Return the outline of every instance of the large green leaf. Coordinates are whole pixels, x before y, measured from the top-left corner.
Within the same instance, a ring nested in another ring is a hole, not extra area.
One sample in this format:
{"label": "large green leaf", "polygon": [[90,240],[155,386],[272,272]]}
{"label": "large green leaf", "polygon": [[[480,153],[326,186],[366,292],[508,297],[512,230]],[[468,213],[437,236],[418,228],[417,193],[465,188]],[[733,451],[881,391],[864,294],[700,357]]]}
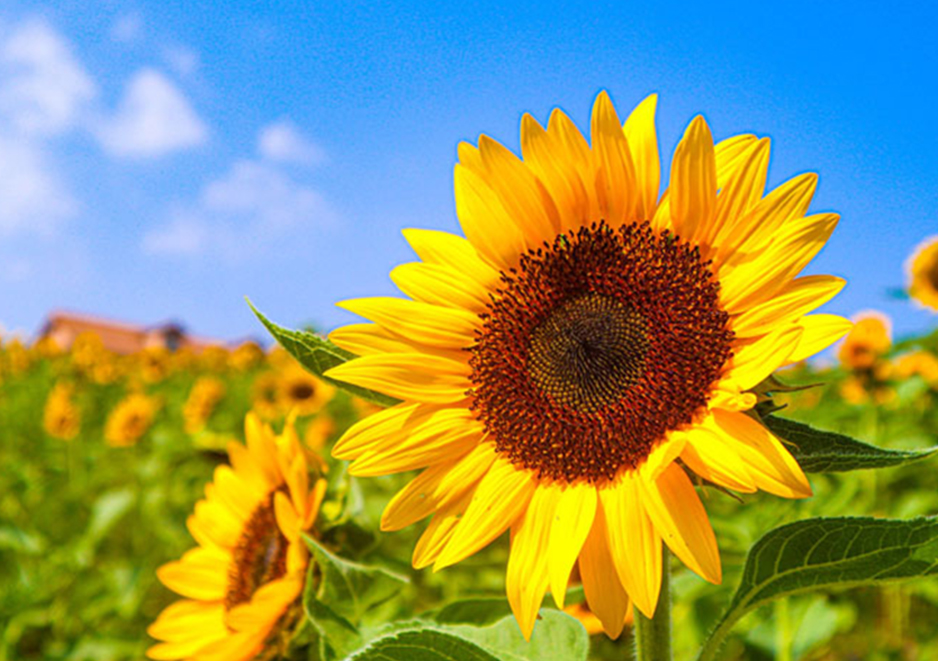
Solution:
{"label": "large green leaf", "polygon": [[291,330],[278,325],[271,321],[254,307],[248,299],[248,304],[258,318],[280,345],[309,371],[328,382],[349,392],[354,395],[383,407],[390,407],[400,401],[381,393],[342,382],[323,375],[326,371],[356,357],[353,353],[344,350],[312,332]]}
{"label": "large green leaf", "polygon": [[434,629],[420,629],[396,633],[371,641],[367,647],[349,657],[349,661],[501,661],[495,656],[464,638]]}
{"label": "large green leaf", "polygon": [[717,627],[704,646],[699,657],[700,661],[714,659],[720,644],[735,623],[754,608],[777,598],[820,590],[839,589],[927,576],[938,575],[938,518],[932,517],[907,521],[852,518],[809,519],[782,526],[769,532],[754,545],[748,554],[740,584],[728,608]]}
{"label": "large green leaf", "polygon": [[805,424],[773,416],[769,416],[763,419],[767,427],[780,438],[787,442],[788,447],[794,457],[804,471],[813,473],[836,472],[881,468],[896,466],[927,458],[938,452],[938,447],[921,450],[895,450],[876,447],[837,433],[817,430]]}

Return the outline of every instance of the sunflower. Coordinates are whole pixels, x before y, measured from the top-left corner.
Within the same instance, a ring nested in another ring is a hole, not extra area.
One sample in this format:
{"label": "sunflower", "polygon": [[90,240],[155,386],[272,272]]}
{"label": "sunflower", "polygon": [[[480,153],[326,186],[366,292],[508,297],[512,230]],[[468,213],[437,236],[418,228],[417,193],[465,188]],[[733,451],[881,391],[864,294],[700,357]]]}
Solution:
{"label": "sunflower", "polygon": [[396,267],[390,276],[408,298],[364,298],[339,305],[375,323],[348,325],[331,333],[332,342],[361,356],[328,371],[328,376],[398,398],[403,401],[352,426],[334,446],[334,457],[353,460],[351,474],[369,476],[425,469],[389,503],[382,519],[383,530],[396,530],[432,515],[412,557],[415,567],[447,568],[512,530],[506,585],[508,599],[525,637],[531,636],[539,606],[548,588],[561,608],[571,571],[577,562],[587,602],[611,637],[619,636],[630,604],[652,617],[660,591],[662,540],[696,573],[714,583],[722,580],[716,539],[687,469],[723,487],[748,493],[761,489],[783,497],[802,498],[812,494],[806,478],[784,445],[750,412],[758,399],[753,389],[779,367],[802,360],[844,336],[851,323],[836,316],[806,314],[832,298],[845,285],[842,279],[824,275],[795,278],[828,240],[839,218],[832,212],[805,216],[818,179],[813,173],[795,177],[764,197],[770,141],[743,134],[715,144],[703,117],[692,120],[673,157],[669,189],[660,197],[654,94],[639,105],[622,126],[605,91],[593,105],[590,145],[564,113],[554,110],[546,130],[528,115],[521,123],[521,159],[485,135],[477,146],[461,143],[455,173],[456,210],[466,238],[426,229],[403,232],[421,261]]}
{"label": "sunflower", "polygon": [[108,416],[104,429],[105,439],[109,445],[116,447],[126,447],[134,444],[145,434],[152,424],[158,407],[157,400],[142,393],[131,393],[118,403]]}
{"label": "sunflower", "polygon": [[255,378],[251,387],[252,409],[263,418],[268,420],[276,418],[280,414],[279,399],[279,378],[275,372],[264,372]]}
{"label": "sunflower", "polygon": [[246,371],[254,368],[263,363],[265,356],[263,349],[256,343],[252,341],[246,341],[240,345],[229,355],[228,360],[229,367],[237,371]]}
{"label": "sunflower", "polygon": [[73,388],[70,384],[62,383],[57,383],[50,392],[44,407],[43,424],[44,428],[49,435],[62,440],[71,440],[75,438],[80,430],[81,422],[80,412],[73,402]]}
{"label": "sunflower", "polygon": [[909,281],[909,295],[924,306],[938,312],[938,234],[924,240],[915,250],[908,260],[906,265]]}
{"label": "sunflower", "polygon": [[184,428],[187,433],[195,433],[203,429],[219,402],[224,398],[226,390],[225,384],[220,379],[209,376],[203,376],[198,379],[193,386],[183,408]]}
{"label": "sunflower", "polygon": [[918,375],[932,390],[938,390],[938,357],[931,353],[921,350],[916,350],[898,357],[893,367],[893,376],[901,381]]}
{"label": "sunflower", "polygon": [[277,632],[285,614],[303,588],[309,553],[299,535],[313,526],[327,486],[323,479],[310,480],[306,455],[290,421],[278,437],[253,414],[248,414],[245,423],[247,446],[232,441],[228,447],[231,466],[223,465],[215,469],[214,481],[206,487],[206,498],[198,502],[186,525],[199,545],[183,555],[181,560],[166,564],[156,572],[162,584],[186,598],[168,606],[148,629],[148,634],[161,641],[146,652],[151,659],[188,659],[238,661],[254,658]]}
{"label": "sunflower", "polygon": [[317,378],[298,365],[291,365],[280,374],[278,385],[278,400],[282,408],[286,411],[295,411],[297,415],[302,416],[312,415],[318,411],[333,398],[335,387]]}
{"label": "sunflower", "polygon": [[854,316],[855,325],[846,337],[838,350],[838,357],[842,365],[849,370],[855,371],[872,370],[891,346],[891,323],[888,317],[877,311],[870,310],[861,312]]}

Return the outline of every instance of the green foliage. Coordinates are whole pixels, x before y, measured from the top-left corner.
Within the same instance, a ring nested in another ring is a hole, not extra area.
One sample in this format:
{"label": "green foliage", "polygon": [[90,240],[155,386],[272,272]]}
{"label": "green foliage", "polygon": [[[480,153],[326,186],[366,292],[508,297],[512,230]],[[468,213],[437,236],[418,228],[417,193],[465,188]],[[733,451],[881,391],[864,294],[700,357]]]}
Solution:
{"label": "green foliage", "polygon": [[379,638],[373,641],[364,649],[351,656],[349,661],[499,661],[499,657],[494,656],[477,646],[460,637],[439,631],[426,629],[406,631]]}
{"label": "green foliage", "polygon": [[899,466],[927,458],[938,452],[938,447],[924,450],[899,450],[879,448],[838,433],[821,431],[802,423],[773,416],[767,416],[763,421],[770,430],[783,440],[787,441],[788,448],[803,470],[810,473],[841,472]]}
{"label": "green foliage", "polygon": [[869,518],[831,518],[800,521],[772,530],[756,543],[749,552],[740,583],[730,604],[700,655],[701,661],[713,658],[720,643],[733,625],[749,611],[773,599],[825,589],[840,589],[938,574],[938,518],[925,518],[909,521],[881,520]]}
{"label": "green foliage", "polygon": [[330,378],[323,374],[328,370],[352,359],[355,355],[338,347],[329,341],[312,332],[304,330],[300,331],[287,329],[272,322],[254,307],[248,299],[248,304],[258,318],[280,345],[308,370],[317,376],[365,400],[384,407],[392,406],[399,401],[383,394]]}

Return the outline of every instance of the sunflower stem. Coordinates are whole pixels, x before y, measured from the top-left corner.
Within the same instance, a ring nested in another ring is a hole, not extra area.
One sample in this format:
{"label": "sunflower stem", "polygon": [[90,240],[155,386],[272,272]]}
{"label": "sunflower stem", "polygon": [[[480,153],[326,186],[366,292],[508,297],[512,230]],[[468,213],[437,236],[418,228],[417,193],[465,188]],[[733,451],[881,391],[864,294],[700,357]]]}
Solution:
{"label": "sunflower stem", "polygon": [[660,593],[653,618],[647,618],[635,607],[634,612],[634,629],[636,644],[636,661],[671,661],[672,657],[671,646],[671,608],[670,585],[670,556],[667,547],[662,544],[662,572]]}

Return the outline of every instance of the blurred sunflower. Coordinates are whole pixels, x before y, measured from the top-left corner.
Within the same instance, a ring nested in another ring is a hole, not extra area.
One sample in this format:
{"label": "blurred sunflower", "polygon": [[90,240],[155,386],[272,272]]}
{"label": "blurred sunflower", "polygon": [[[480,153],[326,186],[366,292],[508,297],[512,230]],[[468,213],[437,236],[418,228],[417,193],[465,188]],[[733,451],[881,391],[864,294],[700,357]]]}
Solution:
{"label": "blurred sunflower", "polygon": [[353,460],[351,474],[363,476],[426,469],[390,502],[381,521],[384,530],[395,530],[434,515],[415,549],[414,566],[442,568],[463,560],[512,529],[506,586],[509,601],[525,637],[531,636],[539,606],[548,587],[561,607],[571,570],[578,562],[587,602],[612,638],[620,634],[631,600],[644,615],[653,615],[660,590],[662,539],[694,571],[711,582],[721,581],[720,555],[705,510],[683,466],[724,487],[746,492],[762,489],[787,498],[807,497],[812,489],[784,445],[748,412],[757,402],[753,389],[776,369],[810,356],[845,335],[851,323],[833,315],[807,315],[842,289],[844,281],[827,275],[795,278],[826,242],[838,221],[836,214],[805,215],[818,179],[813,173],[795,177],[764,197],[770,140],[742,134],[715,145],[703,117],[693,119],[673,156],[669,188],[659,200],[659,158],[654,120],[656,96],[644,100],[622,126],[605,91],[593,106],[590,146],[568,117],[556,109],[546,130],[528,115],[520,126],[523,160],[484,135],[477,147],[461,143],[455,174],[456,211],[467,239],[437,231],[405,230],[405,236],[422,261],[396,267],[390,276],[408,298],[365,298],[339,304],[375,323],[340,327],[329,338],[360,357],[328,371],[328,376],[399,398],[403,402],[356,424],[334,445],[334,457]]}
{"label": "blurred sunflower", "polygon": [[228,357],[228,362],[230,367],[237,371],[246,371],[254,368],[262,364],[264,360],[264,353],[262,348],[256,343],[251,341],[247,341],[238,346]]}
{"label": "blurred sunflower", "polygon": [[877,311],[870,310],[861,312],[854,316],[854,326],[845,338],[838,351],[838,357],[842,365],[852,371],[873,369],[876,364],[889,349],[891,345],[891,322],[887,316]]}
{"label": "blurred sunflower", "polygon": [[938,234],[924,240],[915,250],[908,260],[906,266],[909,282],[909,295],[925,307],[938,311]]}
{"label": "blurred sunflower", "polygon": [[278,402],[284,411],[295,411],[297,415],[302,416],[312,415],[318,411],[331,400],[335,392],[334,387],[311,374],[298,365],[287,367],[280,375],[278,382]]}
{"label": "blurred sunflower", "polygon": [[184,428],[187,433],[195,433],[204,428],[219,402],[224,398],[226,390],[225,385],[219,378],[208,376],[202,376],[195,382],[183,407]]}
{"label": "blurred sunflower", "polygon": [[108,416],[104,431],[105,439],[109,445],[116,447],[123,447],[135,444],[148,430],[152,424],[158,407],[157,400],[142,393],[131,393],[118,403]]}
{"label": "blurred sunflower", "polygon": [[150,383],[158,383],[165,379],[169,373],[171,366],[171,353],[167,348],[159,346],[152,346],[144,348],[138,355],[139,367],[140,375],[145,382]]}
{"label": "blurred sunflower", "polygon": [[71,440],[76,437],[80,430],[81,420],[80,412],[73,401],[73,388],[70,384],[62,383],[57,383],[50,392],[45,404],[43,419],[43,427],[49,435],[62,440]]}
{"label": "blurred sunflower", "polygon": [[35,354],[42,358],[51,359],[61,356],[64,352],[60,345],[50,336],[45,336],[38,339],[31,348]]}
{"label": "blurred sunflower", "polygon": [[892,373],[895,378],[902,380],[917,376],[921,377],[932,389],[938,390],[938,357],[924,350],[918,350],[903,355],[897,358],[894,364]]}
{"label": "blurred sunflower", "polygon": [[199,546],[185,553],[179,561],[166,564],[157,571],[161,583],[186,598],[167,607],[147,631],[160,642],[146,652],[151,659],[190,659],[244,661],[255,657],[278,632],[289,609],[302,591],[309,554],[300,536],[314,525],[327,486],[323,479],[310,480],[306,455],[290,422],[278,437],[252,413],[245,420],[247,447],[233,441],[228,448],[231,465],[216,468],[213,482],[206,487],[206,499],[199,501],[186,524]]}
{"label": "blurred sunflower", "polygon": [[217,345],[213,345],[205,348],[198,356],[198,360],[202,368],[209,371],[220,372],[226,368],[228,363],[229,351],[225,347]]}
{"label": "blurred sunflower", "polygon": [[96,334],[90,331],[79,334],[72,343],[70,350],[70,355],[72,363],[81,371],[90,373],[94,366],[107,352],[100,337]]}
{"label": "blurred sunflower", "polygon": [[28,350],[18,339],[14,338],[3,345],[3,370],[13,375],[22,374],[29,370],[33,363],[33,359]]}
{"label": "blurred sunflower", "polygon": [[264,419],[270,420],[280,416],[279,397],[279,378],[275,372],[264,372],[254,379],[251,389],[252,407],[254,411]]}

